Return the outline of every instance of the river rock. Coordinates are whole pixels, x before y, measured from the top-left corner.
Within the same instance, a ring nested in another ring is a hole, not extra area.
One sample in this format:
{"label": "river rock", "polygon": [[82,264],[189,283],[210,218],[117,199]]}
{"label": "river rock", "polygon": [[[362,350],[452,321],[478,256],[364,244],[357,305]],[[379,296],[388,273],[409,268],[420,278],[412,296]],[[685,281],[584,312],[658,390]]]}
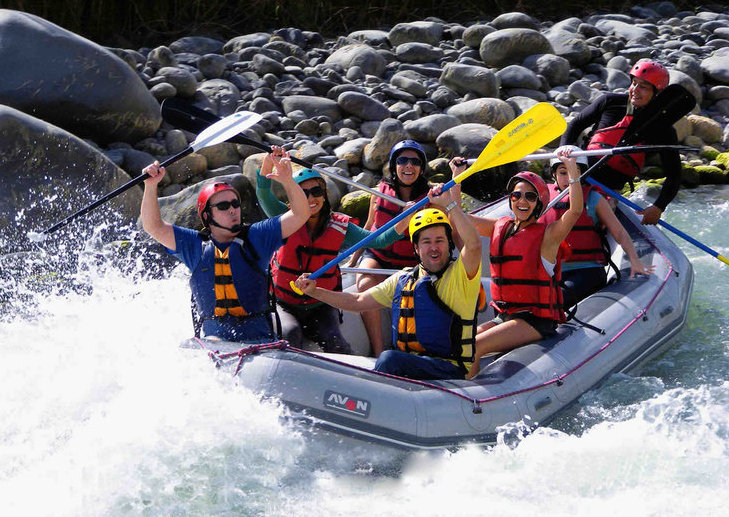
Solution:
{"label": "river rock", "polygon": [[696,99],[697,105],[701,105],[703,100],[703,93],[701,88],[697,82],[691,77],[683,72],[675,69],[669,70],[670,84],[679,84],[688,90],[694,97]]}
{"label": "river rock", "polygon": [[420,142],[435,142],[438,136],[444,131],[460,124],[461,122],[459,118],[455,116],[446,114],[433,114],[415,120],[406,122],[404,128],[410,139]]}
{"label": "river rock", "polygon": [[475,24],[466,28],[462,36],[465,45],[471,48],[478,49],[480,46],[481,42],[486,35],[496,31],[496,28],[488,24]]}
{"label": "river rock", "polygon": [[554,50],[546,37],[537,31],[532,29],[511,28],[499,30],[485,36],[482,41],[479,50],[481,58],[486,66],[499,68],[511,64],[519,64],[528,56],[536,54],[555,54]]}
{"label": "river rock", "polygon": [[183,37],[171,43],[168,47],[175,53],[191,53],[200,55],[204,55],[208,54],[213,55],[223,53],[224,42],[213,38],[203,37],[189,36],[187,37]]}
{"label": "river rock", "polygon": [[359,30],[351,33],[346,37],[349,39],[353,39],[372,46],[385,45],[389,45],[388,32],[380,30]]}
{"label": "river rock", "polygon": [[359,190],[353,190],[342,197],[340,202],[339,211],[352,217],[355,217],[359,222],[361,226],[367,221],[369,209],[370,199],[372,195],[366,192]]}
{"label": "river rock", "polygon": [[396,46],[395,53],[399,61],[406,63],[422,63],[437,62],[442,58],[444,54],[443,50],[426,43],[414,42],[408,42]]}
{"label": "river rock", "polygon": [[263,47],[270,39],[270,35],[267,33],[260,32],[239,36],[234,38],[225,43],[223,50],[227,53],[238,52],[246,48],[253,47]]}
{"label": "river rock", "polygon": [[337,50],[328,57],[324,63],[329,64],[340,65],[345,71],[354,66],[359,66],[365,74],[380,77],[383,75],[387,63],[384,57],[374,49],[368,45],[364,44],[354,44],[345,46]]}
{"label": "river rock", "polygon": [[472,92],[484,97],[498,97],[500,84],[496,75],[492,70],[483,67],[453,63],[449,63],[444,66],[440,79],[441,83],[462,95]]}
{"label": "river rock", "polygon": [[607,35],[614,35],[628,41],[645,39],[651,41],[657,36],[652,31],[646,28],[640,27],[627,22],[613,19],[602,19],[595,22],[595,27],[603,33]]}
{"label": "river rock", "polygon": [[439,23],[427,21],[417,21],[408,23],[399,23],[392,28],[388,34],[388,38],[393,47],[410,42],[415,42],[424,43],[435,46],[439,43],[443,34],[443,25]]}
{"label": "river rock", "polygon": [[213,104],[215,112],[220,116],[223,117],[233,114],[236,110],[241,94],[239,89],[230,82],[223,79],[212,79],[204,82],[199,85],[198,90],[201,93]]}
{"label": "river rock", "polygon": [[719,123],[707,117],[691,114],[687,118],[691,125],[691,134],[700,138],[706,143],[710,144],[722,141],[722,128]]}
{"label": "river rock", "polygon": [[544,77],[550,86],[564,85],[568,83],[569,76],[571,67],[569,61],[563,57],[558,56],[554,54],[536,54],[527,57],[523,63],[525,67]]}
{"label": "river rock", "polygon": [[588,45],[580,34],[573,32],[553,28],[546,32],[545,36],[554,50],[554,54],[562,57],[568,60],[572,65],[579,66],[583,65],[591,61],[592,54]]}
{"label": "river rock", "polygon": [[[0,241],[0,255],[28,249],[27,231],[40,232],[130,180],[129,176],[95,148],[62,129],[10,107],[0,105],[0,225],[3,229]],[[138,215],[142,191],[137,186],[114,198],[98,209],[84,216],[84,221],[73,222],[58,234],[69,236],[82,233],[82,228],[90,228],[99,223],[111,224],[112,229],[134,221]]]}
{"label": "river rock", "polygon": [[500,82],[502,88],[525,88],[537,90],[541,87],[541,82],[535,73],[523,66],[519,65],[509,65],[498,71],[496,75]]}
{"label": "river rock", "polygon": [[382,121],[377,131],[370,142],[365,145],[363,150],[362,163],[366,169],[374,171],[380,170],[387,161],[389,156],[389,152],[397,142],[407,139],[408,135],[402,123],[398,120],[391,118]]}
{"label": "river rock", "polygon": [[349,165],[358,165],[362,162],[362,157],[365,146],[372,141],[368,138],[357,138],[348,141],[336,148],[334,152],[337,158],[346,160]]}
{"label": "river rock", "polygon": [[530,16],[521,12],[511,12],[507,13],[504,13],[494,18],[491,24],[498,30],[512,28],[524,28],[538,30],[539,28],[538,23]]}
{"label": "river rock", "polygon": [[712,80],[722,84],[729,84],[729,53],[724,54],[720,54],[712,56],[702,60],[700,66],[702,72]]}
{"label": "river rock", "polygon": [[196,59],[196,66],[206,79],[216,79],[222,77],[227,67],[227,61],[223,56],[216,54],[205,54]]}
{"label": "river rock", "polygon": [[0,85],[0,103],[13,107],[54,124],[82,137],[92,138],[99,142],[122,141],[132,142],[153,134],[161,123],[158,103],[132,68],[109,50],[38,17],[30,14],[2,9],[0,13],[0,64],[5,73]]}
{"label": "river rock", "polygon": [[337,104],[346,112],[358,117],[363,120],[383,120],[390,117],[390,112],[386,106],[372,97],[367,95],[355,92],[346,92],[341,94],[337,100]]}
{"label": "river rock", "polygon": [[506,102],[500,99],[488,98],[479,98],[457,104],[447,109],[446,114],[457,117],[464,124],[469,124],[473,123],[481,125],[486,125],[497,129],[501,129],[515,118],[514,112],[511,106]]}
{"label": "river rock", "polygon": [[293,112],[297,111],[301,111],[305,118],[311,118],[323,115],[336,122],[343,118],[338,103],[330,99],[310,96],[293,95],[283,99],[282,104],[285,114],[290,117]]}
{"label": "river rock", "polygon": [[163,67],[157,71],[156,77],[174,86],[181,97],[193,97],[197,90],[198,82],[194,75],[189,71],[181,68],[173,67]]}

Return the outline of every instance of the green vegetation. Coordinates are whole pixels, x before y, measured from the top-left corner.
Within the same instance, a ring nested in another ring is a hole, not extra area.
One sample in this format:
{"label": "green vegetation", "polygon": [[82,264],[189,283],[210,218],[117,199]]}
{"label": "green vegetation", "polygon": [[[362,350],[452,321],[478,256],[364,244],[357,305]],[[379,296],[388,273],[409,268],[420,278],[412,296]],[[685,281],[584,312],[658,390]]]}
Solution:
{"label": "green vegetation", "polygon": [[[35,14],[101,44],[131,48],[143,45],[155,46],[168,43],[182,36],[195,35],[215,37],[225,40],[237,35],[288,27],[318,32],[327,37],[344,35],[354,30],[388,28],[397,23],[435,17],[452,22],[468,23],[480,20],[487,21],[502,13],[517,11],[528,13],[540,20],[558,20],[573,16],[581,17],[599,12],[628,13],[633,3],[625,0],[564,0],[560,2],[545,2],[541,0],[371,0],[367,2],[306,0],[163,0],[157,1],[127,0],[76,0],[72,2],[59,2],[55,0],[8,0],[3,2],[3,7]],[[678,8],[694,10],[695,5],[688,1],[677,0],[673,2]]]}

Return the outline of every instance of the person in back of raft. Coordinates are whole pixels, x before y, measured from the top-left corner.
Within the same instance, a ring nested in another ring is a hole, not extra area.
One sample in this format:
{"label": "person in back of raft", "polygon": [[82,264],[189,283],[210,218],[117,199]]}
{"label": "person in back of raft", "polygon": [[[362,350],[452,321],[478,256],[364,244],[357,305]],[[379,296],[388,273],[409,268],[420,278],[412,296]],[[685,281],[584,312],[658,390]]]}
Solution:
{"label": "person in back of raft", "polygon": [[304,225],[310,215],[306,197],[297,183],[293,180],[290,160],[281,147],[274,147],[272,159],[276,166],[276,172],[271,172],[268,176],[282,184],[290,201],[291,209],[282,215],[249,225],[242,225],[240,195],[229,183],[211,183],[203,187],[197,199],[198,214],[203,224],[202,232],[169,224],[162,219],[157,196],[157,187],[165,173],[157,161],[142,171],[151,176],[146,180],[141,209],[142,224],[146,232],[182,261],[192,272],[190,283],[193,295],[193,316],[196,334],[232,341],[263,342],[274,338],[271,317],[272,308],[268,296],[269,280],[267,269],[274,252],[281,246],[282,241]]}
{"label": "person in back of raft", "polygon": [[[286,239],[282,247],[275,253],[271,268],[279,318],[281,323],[282,337],[295,347],[301,346],[303,335],[313,340],[327,352],[350,354],[352,349],[341,333],[339,311],[306,295],[300,295],[291,289],[290,282],[295,280],[303,273],[316,271],[338,255],[342,249],[347,249],[369,236],[370,232],[359,227],[350,216],[332,211],[328,198],[326,184],[322,176],[314,170],[307,168],[296,171],[293,176],[307,197],[309,213],[307,223]],[[266,215],[274,217],[287,211],[288,207],[273,194],[270,181],[267,177],[274,165],[267,155],[258,174],[256,194]],[[408,219],[404,219],[395,226],[374,239],[372,247],[385,247],[400,239],[407,228]],[[339,266],[334,266],[331,270],[322,275],[319,282],[322,287],[331,290],[342,291],[342,280]]]}
{"label": "person in back of raft", "polygon": [[[568,249],[561,268],[564,302],[564,307],[572,307],[579,301],[607,285],[607,273],[605,267],[610,261],[609,249],[605,232],[605,228],[628,255],[631,267],[630,279],[637,274],[646,275],[652,273],[654,267],[644,265],[638,256],[630,236],[618,219],[599,188],[588,184],[583,180],[581,184],[585,208],[565,240]],[[555,183],[548,185],[551,201],[570,185],[567,167],[560,158],[553,158],[550,162],[550,170]],[[539,222],[549,224],[559,219],[569,207],[569,202],[561,201],[540,217]],[[588,160],[584,155],[575,160],[582,173],[588,168]],[[564,145],[563,149],[571,148],[571,152],[580,151],[578,147]]]}
{"label": "person in back of raft", "polygon": [[[412,140],[403,140],[393,146],[388,157],[390,177],[382,180],[378,185],[378,191],[406,202],[417,202],[427,195],[429,187],[424,175],[427,163],[425,149],[418,143]],[[355,252],[350,262],[350,266],[355,266],[361,253],[364,257],[358,266],[363,269],[398,269],[415,266],[417,261],[408,235],[403,235],[401,239],[384,248],[373,247]],[[373,231],[383,226],[402,212],[403,208],[378,196],[371,196],[368,215],[364,228]],[[373,355],[378,358],[384,347],[381,329],[381,319],[379,310],[362,312],[361,316],[370,341]],[[362,292],[383,281],[387,276],[361,273],[357,275],[357,290]]]}
{"label": "person in back of raft", "polygon": [[[561,145],[576,144],[583,130],[592,127],[587,146],[588,150],[608,148],[614,147],[620,140],[634,116],[656,98],[657,94],[668,86],[670,77],[666,68],[658,62],[642,58],[630,70],[631,85],[627,94],[608,93],[602,96],[586,107],[571,121],[561,139]],[[663,173],[667,176],[658,197],[652,205],[641,211],[643,224],[657,224],[663,212],[676,195],[680,187],[681,179],[681,161],[679,153],[675,150],[659,151]],[[645,154],[640,153],[631,155],[614,155],[597,170],[592,173],[592,177],[610,189],[620,191],[628,182],[633,188],[633,180],[642,169],[645,159]],[[640,143],[674,145],[678,143],[677,134],[673,126],[652,128]]]}
{"label": "person in back of raft", "polygon": [[[308,279],[308,273],[296,280],[296,286],[310,296],[344,310],[358,312],[389,307],[392,312],[392,329],[393,343],[399,349],[382,351],[373,369],[380,372],[416,379],[463,379],[473,358],[473,345],[476,309],[481,285],[481,240],[469,218],[461,211],[459,198],[454,197],[452,188],[442,194],[440,185],[430,190],[429,197],[432,204],[444,209],[427,208],[416,213],[410,220],[409,232],[419,263],[413,268],[406,269],[389,277],[383,282],[361,293],[339,292],[329,291],[316,286],[316,282]],[[463,243],[458,258],[452,259],[452,251],[456,248],[452,237],[453,227],[458,232]]]}
{"label": "person in back of raft", "polygon": [[[549,202],[549,190],[544,180],[534,172],[522,171],[510,179],[507,185],[510,207],[514,215],[494,219],[471,216],[479,233],[490,238],[491,303],[497,313],[495,319],[478,326],[475,343],[475,359],[466,378],[477,376],[480,370],[480,357],[495,352],[504,352],[528,343],[553,336],[558,324],[565,321],[560,287],[561,245],[582,213],[583,207],[582,188],[570,188],[569,199],[570,205],[560,218],[549,224],[537,221]],[[558,148],[557,153],[567,169],[570,185],[579,185],[580,170],[569,148]],[[456,170],[454,175],[462,171]]]}

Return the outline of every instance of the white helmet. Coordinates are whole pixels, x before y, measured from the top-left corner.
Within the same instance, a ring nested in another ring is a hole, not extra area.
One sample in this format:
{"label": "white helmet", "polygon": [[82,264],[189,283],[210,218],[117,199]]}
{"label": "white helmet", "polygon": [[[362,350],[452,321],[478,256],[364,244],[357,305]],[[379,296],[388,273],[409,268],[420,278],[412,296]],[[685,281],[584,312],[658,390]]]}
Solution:
{"label": "white helmet", "polygon": [[[589,166],[587,156],[575,156],[577,165],[584,165],[583,170]],[[549,164],[550,166],[550,172],[553,173],[557,166],[562,163],[559,157],[555,157],[550,160]],[[577,146],[571,145],[565,145],[558,148],[557,151],[561,149],[569,150],[573,152],[578,152],[583,150]]]}

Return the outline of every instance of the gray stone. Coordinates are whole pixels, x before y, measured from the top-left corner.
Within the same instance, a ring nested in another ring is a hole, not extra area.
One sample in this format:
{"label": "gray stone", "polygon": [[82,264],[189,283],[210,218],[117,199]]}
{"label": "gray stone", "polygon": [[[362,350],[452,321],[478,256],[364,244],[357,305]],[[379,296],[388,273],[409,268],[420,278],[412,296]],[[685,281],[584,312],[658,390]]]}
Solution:
{"label": "gray stone", "polygon": [[388,32],[380,30],[361,30],[350,33],[347,38],[359,41],[367,44],[373,46],[389,44],[388,36]]}
{"label": "gray stone", "polygon": [[443,34],[443,25],[440,23],[425,21],[418,21],[407,23],[399,23],[392,28],[387,37],[394,48],[401,44],[409,42],[420,42],[436,46],[440,41]]}
{"label": "gray stone", "polygon": [[306,143],[298,148],[292,155],[301,160],[312,163],[313,162],[320,158],[328,155],[328,152],[324,148],[317,144],[311,143]]}
{"label": "gray stone", "polygon": [[570,70],[570,64],[568,60],[562,57],[552,54],[537,54],[527,57],[524,61],[524,66],[545,78],[545,79],[550,86],[564,85],[568,82]]}
{"label": "gray stone", "polygon": [[440,81],[444,85],[450,88],[459,94],[464,95],[469,92],[473,92],[484,97],[498,97],[499,93],[499,82],[498,78],[494,72],[487,68],[453,63],[449,63],[444,66]]}
{"label": "gray stone", "polygon": [[419,80],[410,76],[410,72],[404,71],[406,72],[399,72],[393,75],[390,80],[391,84],[399,88],[416,97],[424,98],[427,94],[427,88],[422,80]]}
{"label": "gray stone", "polygon": [[491,23],[496,29],[523,28],[538,30],[539,28],[538,23],[530,16],[521,12],[510,12],[508,13],[504,13],[496,17]]}
{"label": "gray stone", "polygon": [[270,73],[276,76],[282,76],[285,72],[285,67],[282,63],[263,54],[256,54],[251,62],[254,70],[260,75],[262,75]]}
{"label": "gray stone", "polygon": [[225,166],[238,164],[242,158],[238,152],[236,144],[229,142],[223,142],[219,144],[201,149],[197,152],[206,158],[206,167],[210,169],[217,169]]}
{"label": "gray stone", "polygon": [[0,103],[13,107],[63,128],[79,136],[101,142],[123,141],[132,142],[153,134],[161,123],[159,104],[133,69],[124,61],[105,48],[36,16],[16,11],[0,10],[0,66],[5,73],[0,85]]}
{"label": "gray stone", "polygon": [[709,77],[714,81],[723,84],[729,84],[729,53],[721,53],[717,52],[714,56],[709,57],[701,61],[701,69],[704,75]]}
{"label": "gray stone", "polygon": [[182,183],[197,175],[202,174],[207,168],[207,159],[201,154],[193,153],[186,156],[166,167],[167,173],[173,183]]}
{"label": "gray stone", "polygon": [[573,66],[581,66],[591,61],[591,51],[589,47],[582,36],[576,33],[552,28],[545,35],[554,50],[554,54],[567,59]]}
{"label": "gray stone", "polygon": [[238,52],[249,47],[261,47],[270,41],[270,34],[259,32],[236,37],[228,41],[223,48],[224,52]]}
{"label": "gray stone", "polygon": [[193,97],[197,89],[198,83],[193,74],[186,70],[174,67],[164,67],[157,71],[156,77],[160,77],[166,82],[174,86],[181,97]]}
{"label": "gray stone", "polygon": [[523,66],[519,65],[508,65],[496,73],[502,88],[525,88],[537,90],[541,87],[541,82],[535,73]]}
{"label": "gray stone", "polygon": [[521,63],[526,57],[536,54],[554,54],[554,50],[545,36],[532,29],[524,29],[513,28],[499,30],[485,36],[482,41],[479,50],[481,58],[486,66],[501,68],[506,65]]}
{"label": "gray stone", "polygon": [[637,40],[641,38],[645,38],[651,42],[657,36],[651,31],[623,21],[611,19],[598,20],[595,24],[596,28],[607,35],[614,35],[628,41],[633,40]]}
{"label": "gray stone", "polygon": [[722,138],[722,128],[719,123],[707,117],[696,115],[688,115],[687,119],[691,125],[691,132],[692,136],[696,136],[702,139],[705,143],[709,144],[721,142]]}
{"label": "gray stone", "polygon": [[174,97],[177,95],[177,89],[169,83],[161,82],[156,84],[150,88],[150,92],[158,102],[162,102],[164,99]]}
{"label": "gray stone", "polygon": [[443,57],[443,50],[426,43],[414,42],[408,42],[399,45],[396,47],[395,52],[398,60],[405,63],[423,63],[436,62]]}
{"label": "gray stone", "polygon": [[176,67],[178,64],[175,54],[171,49],[165,46],[160,46],[150,51],[147,57],[146,63],[148,67],[152,68],[154,70],[165,67]]}
{"label": "gray stone", "polygon": [[381,77],[384,72],[387,62],[378,52],[368,45],[364,44],[354,44],[345,46],[337,50],[326,59],[325,63],[339,65],[346,71],[353,66],[358,66],[363,70],[365,74]]}
{"label": "gray stone", "polygon": [[439,108],[443,109],[454,104],[459,98],[458,94],[451,89],[445,86],[439,86],[431,95],[430,97],[433,103]]}
{"label": "gray stone", "polygon": [[175,41],[169,45],[170,50],[176,53],[192,53],[200,55],[209,54],[221,54],[223,51],[224,42],[212,38],[202,37],[184,37]]}
{"label": "gray stone", "polygon": [[380,170],[387,161],[390,150],[396,143],[407,138],[407,134],[401,122],[395,119],[390,118],[381,122],[379,128],[370,142],[366,143],[363,149],[362,158],[362,163],[366,169],[375,171]]}
{"label": "gray stone", "polygon": [[[283,99],[282,104],[285,114],[295,122],[299,122],[306,118],[312,118],[321,115],[328,116],[334,123],[342,119],[341,111],[337,103],[330,99],[317,97],[294,95]],[[294,112],[300,112],[302,116],[301,118],[296,117]]]}
{"label": "gray stone", "polygon": [[465,43],[468,47],[476,49],[479,48],[482,40],[486,35],[496,31],[496,30],[492,25],[482,24],[474,24],[465,29],[462,37]]}
{"label": "gray stone", "polygon": [[515,118],[514,111],[512,107],[506,102],[502,100],[493,98],[478,98],[455,105],[446,110],[446,114],[457,117],[463,124],[473,123],[487,125],[497,129],[501,129]]}
{"label": "gray stone", "polygon": [[198,90],[201,93],[209,100],[214,107],[216,112],[222,117],[227,116],[235,112],[241,95],[237,87],[231,83],[223,79],[212,79],[204,82],[199,85]]}
{"label": "gray stone", "polygon": [[404,128],[407,133],[409,138],[420,142],[435,142],[438,136],[444,131],[460,124],[461,120],[453,115],[441,114],[433,114],[411,121],[405,122]]}
{"label": "gray stone", "polygon": [[182,151],[188,146],[188,142],[184,132],[178,129],[172,129],[166,133],[165,138],[165,143],[166,149],[169,154],[176,154]]}
{"label": "gray stone", "polygon": [[498,131],[492,127],[487,125],[474,123],[467,123],[450,129],[443,132],[436,141],[437,146],[442,153],[455,156],[475,157],[479,155]]}
{"label": "gray stone", "polygon": [[703,98],[702,90],[698,83],[690,76],[676,69],[669,70],[670,84],[679,84],[685,88],[693,95],[696,100],[698,105],[701,105]]}
{"label": "gray stone", "polygon": [[523,96],[514,96],[507,99],[506,101],[512,108],[516,118],[538,103],[538,101],[532,98]]}
{"label": "gray stone", "polygon": [[357,139],[350,140],[337,147],[334,151],[337,158],[346,160],[349,165],[358,165],[362,162],[362,157],[365,146],[370,142],[370,138],[355,138]]}
{"label": "gray stone", "polygon": [[626,89],[630,87],[631,81],[630,76],[624,71],[613,68],[606,68],[607,76],[605,83],[608,89],[612,91],[619,89]]}
{"label": "gray stone", "polygon": [[210,79],[214,79],[222,77],[227,67],[227,61],[223,56],[216,54],[206,54],[198,57],[196,65],[205,78]]}
{"label": "gray stone", "polygon": [[390,113],[386,106],[370,96],[355,92],[345,92],[339,96],[337,103],[344,111],[358,117],[363,120],[383,120],[390,117]]}

